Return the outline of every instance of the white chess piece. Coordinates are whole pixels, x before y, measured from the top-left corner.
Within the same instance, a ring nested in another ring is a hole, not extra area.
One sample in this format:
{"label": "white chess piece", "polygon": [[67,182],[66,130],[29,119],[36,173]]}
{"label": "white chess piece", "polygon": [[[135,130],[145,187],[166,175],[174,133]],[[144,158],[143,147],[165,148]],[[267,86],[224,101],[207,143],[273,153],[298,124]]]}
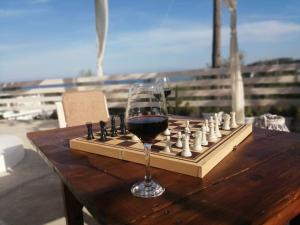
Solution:
{"label": "white chess piece", "polygon": [[224,112],[223,111],[219,111],[221,112],[218,112],[219,122],[219,124],[222,124],[223,120],[223,116]]}
{"label": "white chess piece", "polygon": [[190,134],[191,132],[189,122],[189,120],[186,120],[185,131],[185,133]]}
{"label": "white chess piece", "polygon": [[213,119],[211,120],[210,118],[209,124],[210,132],[209,130],[208,141],[211,142],[216,142],[217,140],[217,136],[216,138],[214,127],[214,123]]}
{"label": "white chess piece", "polygon": [[191,151],[190,150],[189,141],[190,137],[189,134],[185,134],[184,137],[184,142],[183,151],[181,152],[181,156],[186,157],[191,157],[192,155]]}
{"label": "white chess piece", "polygon": [[235,112],[231,112],[230,114],[231,116],[231,120],[230,127],[233,128],[237,128],[238,126],[236,122],[236,119]]}
{"label": "white chess piece", "polygon": [[164,135],[168,136],[169,135],[171,134],[169,128],[168,128],[164,131]]}
{"label": "white chess piece", "polygon": [[170,153],[171,151],[171,147],[170,136],[166,136],[166,144],[164,150],[164,152]]}
{"label": "white chess piece", "polygon": [[201,145],[203,146],[207,146],[208,144],[206,136],[206,127],[203,123],[202,127],[202,131],[201,129],[202,134],[202,138]]}
{"label": "white chess piece", "polygon": [[221,138],[222,136],[222,135],[219,128],[219,119],[217,114],[215,114],[214,128],[215,134],[217,138]]}
{"label": "white chess piece", "polygon": [[206,118],[205,120],[206,132],[209,132],[209,128],[208,121]]}
{"label": "white chess piece", "polygon": [[136,142],[140,140],[139,139],[136,135],[133,135],[131,139],[131,140]]}
{"label": "white chess piece", "polygon": [[180,131],[179,131],[177,135],[177,139],[178,138],[176,143],[176,147],[181,148],[183,147],[182,139],[182,135]]}
{"label": "white chess piece", "polygon": [[199,129],[198,131],[196,131],[194,143],[193,150],[197,152],[201,152],[202,148],[201,144],[202,140],[202,133]]}
{"label": "white chess piece", "polygon": [[224,117],[224,121],[222,129],[225,130],[230,130],[230,121],[231,119],[229,114],[225,114]]}

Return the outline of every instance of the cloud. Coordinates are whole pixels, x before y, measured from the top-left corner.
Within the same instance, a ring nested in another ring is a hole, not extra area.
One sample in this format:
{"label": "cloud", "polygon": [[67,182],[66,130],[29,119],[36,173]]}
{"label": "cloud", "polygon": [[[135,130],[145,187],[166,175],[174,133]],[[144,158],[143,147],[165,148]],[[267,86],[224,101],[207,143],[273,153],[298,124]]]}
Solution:
{"label": "cloud", "polygon": [[[180,23],[173,23],[163,27],[147,29],[138,31],[114,33],[108,35],[108,41],[104,61],[104,71],[107,73],[118,73],[174,70],[204,67],[206,63],[210,61],[211,53],[211,42],[212,30],[210,24]],[[51,50],[36,51],[43,48],[42,43],[31,43],[38,46],[25,46],[12,43],[1,43],[0,48],[0,52],[15,52],[14,56],[6,57],[0,63],[0,77],[5,74],[9,77],[16,77],[25,74],[38,78],[57,77],[65,75],[69,76],[73,76],[83,69],[94,69],[96,64],[96,43],[90,40],[85,42],[74,40],[73,44],[69,43],[62,48],[59,46],[51,46]],[[246,51],[247,56],[249,51],[251,59],[260,59],[262,55],[261,49],[256,46],[261,45],[274,51],[265,51],[264,57],[275,57],[286,54],[279,50],[288,46],[287,43],[292,43],[300,38],[300,24],[273,20],[267,21],[260,21],[248,23],[243,23],[238,26],[239,44],[240,48]],[[222,44],[223,50],[228,50],[230,33],[229,26],[224,26],[222,30]],[[296,52],[297,47],[292,47],[294,52]],[[290,51],[288,54],[293,55]]]}
{"label": "cloud", "polygon": [[46,9],[0,9],[0,18],[5,18],[18,17],[30,15],[40,13],[42,13],[48,10]]}
{"label": "cloud", "polygon": [[[211,46],[212,32],[211,26],[207,25],[200,25],[187,23],[189,24],[179,24],[179,26],[160,28],[155,28],[139,31],[119,33],[112,37],[108,37],[108,48],[114,49],[118,49],[121,47],[137,53],[166,52],[172,53],[190,50],[196,47],[201,48]],[[276,42],[285,42],[287,39],[299,37],[300,33],[300,24],[288,22],[274,21],[261,21],[259,22],[246,23],[238,25],[238,30],[239,42],[242,44],[253,43]],[[229,45],[229,36],[230,31],[229,27],[222,27],[222,38],[223,46]]]}
{"label": "cloud", "polygon": [[299,37],[300,33],[300,24],[289,22],[285,22],[273,20],[269,21],[265,21],[249,23],[241,24],[238,28],[238,32],[240,36],[241,42],[253,42],[257,43],[264,42],[282,42],[287,40],[287,39]]}

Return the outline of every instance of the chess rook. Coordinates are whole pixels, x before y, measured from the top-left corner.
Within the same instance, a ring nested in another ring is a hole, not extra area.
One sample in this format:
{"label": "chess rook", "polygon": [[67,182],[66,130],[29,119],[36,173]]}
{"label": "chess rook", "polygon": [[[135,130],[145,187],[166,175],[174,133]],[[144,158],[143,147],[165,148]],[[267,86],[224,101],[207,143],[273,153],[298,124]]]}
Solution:
{"label": "chess rook", "polygon": [[222,136],[222,135],[219,129],[219,119],[217,114],[215,114],[215,119],[214,123],[215,121],[214,127],[214,131],[217,138],[221,138]]}
{"label": "chess rook", "polygon": [[212,116],[209,122],[209,130],[208,141],[211,142],[216,142],[217,140],[217,139],[214,128],[214,122],[212,118]]}
{"label": "chess rook", "polygon": [[194,142],[193,151],[200,152],[201,152],[202,148],[201,144],[202,140],[202,134],[200,130],[197,130],[195,134],[195,138]]}
{"label": "chess rook", "polygon": [[202,131],[201,129],[202,134],[202,138],[201,143],[202,146],[207,146],[208,144],[207,138],[206,135],[207,135],[206,128],[205,124],[202,125]]}
{"label": "chess rook", "polygon": [[184,134],[183,138],[184,138],[183,152],[182,150],[181,155],[181,156],[186,157],[191,157],[192,155],[191,150],[190,152],[190,147],[189,142],[190,138],[189,134]]}

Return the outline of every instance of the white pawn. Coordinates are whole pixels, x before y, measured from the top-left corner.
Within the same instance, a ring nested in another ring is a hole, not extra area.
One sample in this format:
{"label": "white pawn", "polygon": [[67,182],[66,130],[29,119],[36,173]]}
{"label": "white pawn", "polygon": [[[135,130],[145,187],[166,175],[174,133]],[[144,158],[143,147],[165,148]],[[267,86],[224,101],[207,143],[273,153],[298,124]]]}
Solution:
{"label": "white pawn", "polygon": [[170,153],[171,151],[171,147],[170,136],[166,136],[166,144],[164,150],[164,152]]}
{"label": "white pawn", "polygon": [[196,131],[194,143],[193,150],[197,152],[201,152],[202,148],[201,144],[202,140],[202,134],[200,130],[199,130],[197,131]]}
{"label": "white pawn", "polygon": [[183,151],[181,152],[181,156],[186,157],[191,157],[192,155],[191,150],[190,152],[189,140],[190,138],[188,134],[185,134],[184,137],[184,142]]}
{"label": "white pawn", "polygon": [[208,144],[206,136],[206,127],[203,123],[202,127],[202,131],[200,132],[202,132],[202,136],[201,145],[203,146],[207,146]]}
{"label": "white pawn", "polygon": [[191,132],[189,124],[189,120],[186,120],[185,133],[190,134]]}
{"label": "white pawn", "polygon": [[171,134],[169,128],[168,128],[164,131],[164,135],[168,136],[169,135]]}
{"label": "white pawn", "polygon": [[212,120],[210,120],[209,125],[210,130],[209,132],[208,141],[211,142],[216,142],[217,140],[217,138],[215,134],[214,125],[214,121]]}
{"label": "white pawn", "polygon": [[235,112],[231,112],[230,114],[231,116],[231,120],[230,127],[233,128],[237,128],[238,126],[236,122],[236,119]]}
{"label": "white pawn", "polygon": [[131,139],[131,140],[136,142],[140,140],[139,139],[136,135],[133,135]]}
{"label": "white pawn", "polygon": [[207,119],[205,120],[206,132],[209,132],[209,128],[208,121]]}
{"label": "white pawn", "polygon": [[222,129],[225,130],[230,130],[230,121],[231,119],[229,114],[225,114],[224,116],[224,120]]}
{"label": "white pawn", "polygon": [[177,135],[178,138],[176,143],[176,147],[181,148],[183,147],[182,139],[182,135],[180,131],[179,131]]}

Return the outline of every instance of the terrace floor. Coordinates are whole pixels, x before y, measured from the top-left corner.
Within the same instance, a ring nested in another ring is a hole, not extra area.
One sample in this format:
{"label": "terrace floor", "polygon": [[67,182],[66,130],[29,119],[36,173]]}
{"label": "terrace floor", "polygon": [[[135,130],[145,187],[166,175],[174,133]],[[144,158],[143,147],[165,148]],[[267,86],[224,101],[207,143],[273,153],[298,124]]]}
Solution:
{"label": "terrace floor", "polygon": [[[45,224],[50,225],[61,225],[65,224],[63,204],[61,194],[61,186],[59,178],[57,176],[40,157],[26,137],[26,133],[31,131],[47,129],[57,128],[58,124],[56,120],[28,121],[6,121],[0,120],[0,134],[13,134],[20,137],[24,142],[24,146],[26,153],[24,159],[8,173],[2,174],[0,172],[0,225],[41,225]],[[97,225],[86,210],[84,210],[85,220],[85,225]]]}

